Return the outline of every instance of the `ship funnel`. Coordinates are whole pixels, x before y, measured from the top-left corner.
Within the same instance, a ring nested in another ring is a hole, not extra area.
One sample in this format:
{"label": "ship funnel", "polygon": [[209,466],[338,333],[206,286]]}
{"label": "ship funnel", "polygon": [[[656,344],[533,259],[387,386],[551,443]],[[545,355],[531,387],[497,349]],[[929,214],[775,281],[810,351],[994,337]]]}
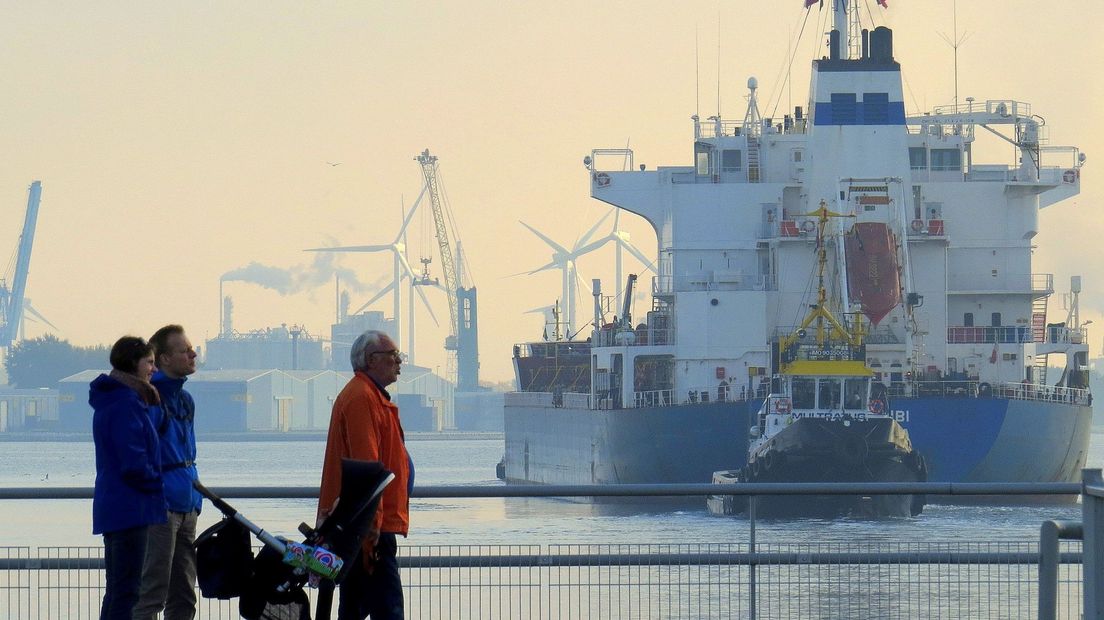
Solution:
{"label": "ship funnel", "polygon": [[878,26],[870,35],[869,47],[870,49],[870,56],[874,61],[882,63],[888,63],[893,61],[893,51],[892,32],[889,28],[882,26]]}

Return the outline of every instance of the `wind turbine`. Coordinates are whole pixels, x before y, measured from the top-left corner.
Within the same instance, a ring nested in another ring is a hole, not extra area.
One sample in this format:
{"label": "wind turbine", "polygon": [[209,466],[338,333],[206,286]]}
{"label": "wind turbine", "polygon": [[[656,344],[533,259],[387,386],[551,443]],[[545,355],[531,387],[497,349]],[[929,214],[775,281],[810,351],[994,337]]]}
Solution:
{"label": "wind turbine", "polygon": [[561,303],[563,304],[566,316],[563,322],[568,339],[574,335],[575,325],[576,297],[577,287],[576,281],[578,277],[576,262],[578,258],[601,247],[607,241],[590,243],[590,239],[597,229],[608,217],[608,212],[580,238],[576,241],[571,250],[567,249],[536,229],[522,221],[519,222],[532,232],[554,250],[551,262],[527,273],[531,275],[552,268],[560,268],[562,276],[562,290]]}
{"label": "wind turbine", "polygon": [[31,321],[40,322],[56,330],[61,331],[33,307],[29,298],[24,298],[23,307],[25,313],[20,326],[20,340],[25,339],[25,325],[26,321]]}
{"label": "wind turbine", "polygon": [[[614,290],[617,291],[615,298],[615,307],[619,309],[622,305],[621,297],[625,284],[623,276],[623,252],[627,251],[639,261],[648,270],[655,274],[656,270],[654,263],[630,242],[630,233],[619,229],[619,219],[620,209],[614,208],[614,221],[613,226],[609,234],[592,242],[580,250],[580,255],[597,249],[608,243],[614,243],[616,248],[615,257],[615,275],[616,281]],[[604,221],[608,214],[598,222]]]}
{"label": "wind turbine", "polygon": [[[304,251],[318,252],[369,253],[390,251],[393,256],[393,278],[391,283],[382,289],[352,314],[358,314],[388,293],[393,293],[393,317],[396,333],[391,335],[396,342],[402,342],[401,305],[401,285],[404,278],[409,278],[413,281],[418,277],[410,266],[405,256],[406,246],[404,239],[406,231],[420,202],[426,191],[425,187],[404,219],[395,240],[389,244],[312,248]],[[436,325],[437,320],[424,293],[418,288],[417,292]]]}

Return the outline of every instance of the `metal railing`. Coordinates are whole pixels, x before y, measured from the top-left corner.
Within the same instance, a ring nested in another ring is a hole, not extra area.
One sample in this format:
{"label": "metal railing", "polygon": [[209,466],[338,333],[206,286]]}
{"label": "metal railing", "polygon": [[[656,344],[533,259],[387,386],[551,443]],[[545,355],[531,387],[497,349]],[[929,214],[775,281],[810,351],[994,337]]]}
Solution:
{"label": "metal railing", "polygon": [[[976,618],[1027,618],[1104,618],[1104,536],[1104,483],[1098,470],[1085,470],[1083,484],[1012,484],[926,483],[543,486],[436,486],[415,488],[414,498],[597,497],[683,497],[723,494],[754,496],[775,495],[911,494],[1004,496],[1083,494],[1084,558],[1069,525],[1043,525],[1040,544],[1027,541],[949,542],[757,543],[755,516],[750,517],[748,541],[689,544],[401,545],[400,561],[409,617],[414,618]],[[103,585],[101,548],[39,547],[0,548],[0,614],[12,618],[95,617]],[[222,487],[215,491],[225,498],[315,498],[315,487]],[[0,489],[0,500],[91,498],[88,488]],[[198,618],[236,618],[235,603],[203,600]]]}

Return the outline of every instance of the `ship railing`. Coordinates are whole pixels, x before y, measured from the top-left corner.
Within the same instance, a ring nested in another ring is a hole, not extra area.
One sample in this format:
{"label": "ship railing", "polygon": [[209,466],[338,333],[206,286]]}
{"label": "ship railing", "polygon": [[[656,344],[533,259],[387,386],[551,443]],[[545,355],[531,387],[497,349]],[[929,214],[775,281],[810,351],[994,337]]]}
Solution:
{"label": "ship railing", "polygon": [[1034,342],[1030,327],[1024,326],[980,327],[968,326],[949,326],[947,330],[947,340],[948,344],[983,343],[993,344],[998,343],[1027,343]]}
{"label": "ship railing", "polygon": [[[408,618],[468,617],[583,618],[671,617],[775,618],[835,617],[1094,618],[1104,617],[1104,480],[1099,469],[1084,469],[1079,483],[839,483],[779,484],[463,485],[413,487],[411,509],[415,521],[438,500],[468,503],[554,500],[563,497],[635,499],[652,511],[657,497],[700,502],[700,498],[747,497],[749,513],[724,521],[725,539],[699,541],[690,537],[639,544],[521,541],[502,544],[451,533],[447,544],[418,544],[417,535],[397,549]],[[1012,504],[1028,496],[1080,496],[1080,508],[1053,508],[1066,518],[1042,521],[1037,538],[1029,534],[1010,539],[961,540],[956,531],[946,540],[928,538],[824,541],[821,529],[808,530],[755,517],[760,497],[783,495],[913,495],[917,494],[968,500],[971,496],[1004,497]],[[10,536],[0,553],[0,607],[8,618],[96,617],[105,586],[103,550],[101,546],[31,547]],[[263,504],[317,501],[316,486],[214,487],[216,493],[248,512]],[[88,501],[92,488],[0,488],[1,501]],[[238,618],[238,602],[199,598],[199,618]],[[549,528],[564,520],[564,532],[578,532],[578,518],[572,513],[568,519],[553,517]],[[306,589],[313,608],[317,590]]]}
{"label": "ship railing", "polygon": [[1007,273],[995,270],[991,273],[953,273],[948,276],[947,288],[949,292],[969,292],[976,291],[991,292],[1006,291],[1011,292],[1040,294],[1053,290],[1053,285],[1052,274]]}
{"label": "ship railing", "polygon": [[1090,403],[1090,393],[1088,389],[1048,385],[1042,385],[1020,382],[1022,383],[1002,383],[994,388],[994,396],[1019,400],[1042,401],[1047,401],[1086,405]]}
{"label": "ship railing", "polygon": [[564,356],[577,355],[588,352],[589,344],[565,340],[550,340],[545,342],[533,343],[522,343],[514,345],[514,356],[523,358],[536,357],[551,359]]}
{"label": "ship railing", "polygon": [[776,287],[774,279],[770,275],[739,272],[730,272],[705,270],[697,273],[687,274],[655,276],[653,290],[658,294],[694,291],[754,291],[774,290]]}
{"label": "ship railing", "polygon": [[718,385],[689,388],[683,393],[674,393],[675,402],[680,405],[689,405],[714,402],[742,402],[746,397],[746,389],[730,384]]}
{"label": "ship railing", "polygon": [[[1077,147],[1071,146],[1059,146],[1044,146],[1040,147],[1040,160],[1051,165],[1042,167],[1040,171],[1041,176],[1049,172],[1056,171],[1060,174],[1065,170],[1071,170],[1078,171],[1082,164],[1081,160],[1080,151]],[[1059,179],[1066,183],[1071,183],[1077,180],[1076,178],[1072,180],[1066,179]]]}
{"label": "ship railing", "polygon": [[928,397],[951,398],[1006,398],[1019,400],[1046,401],[1082,405],[1091,404],[1090,393],[1087,389],[1019,382],[999,382],[993,383],[971,379],[966,380],[937,380],[895,381],[888,384],[888,393],[892,401],[893,397],[918,398]]}
{"label": "ship railing", "polygon": [[610,172],[631,171],[635,170],[633,150],[628,148],[600,148],[591,150],[591,155],[586,165],[591,172]]}
{"label": "ship railing", "polygon": [[693,118],[695,139],[706,139],[730,136],[738,136],[742,134],[744,124],[742,120],[725,120],[715,117],[704,120]]}
{"label": "ship railing", "polygon": [[645,325],[632,329],[605,329],[598,331],[594,340],[596,346],[604,347],[625,346],[670,345],[675,344],[675,330],[670,328],[662,329],[650,328]]}

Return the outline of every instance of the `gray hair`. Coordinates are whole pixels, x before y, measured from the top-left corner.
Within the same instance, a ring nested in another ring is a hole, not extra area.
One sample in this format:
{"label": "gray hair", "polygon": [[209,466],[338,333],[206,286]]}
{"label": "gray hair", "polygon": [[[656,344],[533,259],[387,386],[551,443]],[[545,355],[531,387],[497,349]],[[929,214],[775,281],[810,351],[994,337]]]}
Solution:
{"label": "gray hair", "polygon": [[375,349],[379,347],[381,338],[388,336],[384,332],[377,330],[368,330],[358,336],[352,345],[350,353],[351,367],[355,370],[365,371],[367,367],[366,354],[370,348]]}

